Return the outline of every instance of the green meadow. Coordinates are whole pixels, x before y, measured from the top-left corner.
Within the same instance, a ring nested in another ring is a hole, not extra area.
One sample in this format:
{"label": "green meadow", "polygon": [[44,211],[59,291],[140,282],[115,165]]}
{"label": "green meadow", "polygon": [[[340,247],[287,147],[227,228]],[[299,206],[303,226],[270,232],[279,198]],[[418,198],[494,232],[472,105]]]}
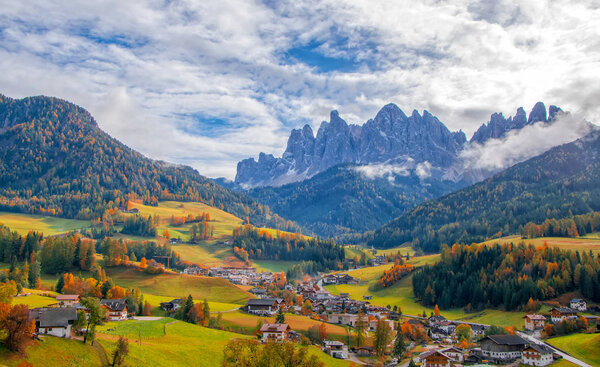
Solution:
{"label": "green meadow", "polygon": [[600,366],[600,334],[573,334],[549,339],[546,341],[552,345],[593,366]]}

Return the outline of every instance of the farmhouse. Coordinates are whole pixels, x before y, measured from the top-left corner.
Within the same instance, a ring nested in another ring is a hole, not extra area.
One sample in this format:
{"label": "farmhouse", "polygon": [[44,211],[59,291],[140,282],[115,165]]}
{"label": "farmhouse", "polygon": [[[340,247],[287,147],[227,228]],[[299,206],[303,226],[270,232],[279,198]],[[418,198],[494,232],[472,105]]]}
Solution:
{"label": "farmhouse", "polygon": [[571,299],[570,304],[570,308],[581,312],[585,312],[587,309],[587,304],[585,300],[576,298],[577,299]]}
{"label": "farmhouse", "polygon": [[62,307],[58,308],[38,308],[30,310],[29,318],[35,321],[36,331],[40,334],[45,334],[65,338],[70,338],[71,334],[71,326],[77,318],[77,312],[75,308],[69,307]]}
{"label": "farmhouse", "polygon": [[353,277],[349,275],[344,273],[345,274],[336,274],[336,280],[337,284],[358,284],[358,280]]}
{"label": "farmhouse", "polygon": [[358,319],[358,315],[352,314],[332,314],[328,316],[328,320],[330,323],[337,324],[342,324],[354,327],[355,326]]}
{"label": "farmhouse", "polygon": [[577,319],[577,311],[574,310],[570,308],[564,307],[558,307],[550,310],[551,318],[552,322],[554,323],[558,323],[565,320],[573,320]]}
{"label": "farmhouse", "polygon": [[322,281],[324,285],[333,284],[337,284],[337,278],[335,275],[331,274],[326,274],[322,279]]}
{"label": "farmhouse", "polygon": [[264,298],[260,299],[249,299],[245,307],[248,313],[259,315],[272,315],[279,310],[279,304],[277,300],[272,298]]}
{"label": "farmhouse", "polygon": [[192,267],[188,267],[183,270],[183,274],[192,275],[204,276],[208,275],[208,269],[196,266],[190,266]]}
{"label": "farmhouse", "polygon": [[170,311],[175,311],[180,308],[184,301],[183,299],[174,299],[168,302],[162,302],[160,303],[160,307],[162,310],[172,312]]}
{"label": "farmhouse", "polygon": [[261,298],[265,297],[267,293],[265,289],[261,288],[253,288],[250,290],[250,294],[251,293],[260,298]]}
{"label": "farmhouse", "polygon": [[79,303],[80,297],[79,295],[61,294],[60,294],[56,296],[57,306],[58,307],[72,307],[76,304]]}
{"label": "farmhouse", "polygon": [[529,314],[522,317],[526,320],[524,321],[525,325],[525,329],[528,330],[533,331],[543,329],[546,321],[546,317],[542,315],[536,314]]}
{"label": "farmhouse", "polygon": [[444,349],[440,350],[440,352],[450,357],[454,362],[458,362],[462,363],[464,360],[464,352],[461,348],[455,347],[449,347]]}
{"label": "farmhouse", "polygon": [[288,333],[290,332],[290,328],[288,324],[280,324],[276,323],[274,324],[264,323],[260,330],[262,334],[262,342],[276,342],[280,343],[288,339]]}
{"label": "farmhouse", "polygon": [[522,352],[527,342],[517,335],[490,335],[480,340],[482,355],[494,361],[506,362],[507,361],[513,361],[521,357]]}
{"label": "farmhouse", "polygon": [[545,366],[549,365],[553,363],[553,353],[551,349],[543,345],[532,344],[524,350],[522,354],[522,363],[526,365],[535,366]]}
{"label": "farmhouse", "polygon": [[445,322],[448,320],[443,316],[439,315],[435,315],[428,318],[428,322],[429,326],[436,326],[443,322]]}
{"label": "farmhouse", "polygon": [[[378,320],[370,320],[372,321],[368,321],[368,331],[375,331],[377,327]],[[386,322],[392,331],[396,328],[394,328],[394,322],[391,320],[386,320],[388,319],[382,321]]]}
{"label": "farmhouse", "polygon": [[347,346],[343,343],[338,341],[327,340],[323,340],[322,350],[326,353],[335,358],[342,359],[348,359],[348,350]]}
{"label": "farmhouse", "polygon": [[433,350],[422,353],[418,358],[424,367],[450,367],[452,358],[444,353],[438,350]]}
{"label": "farmhouse", "polygon": [[107,311],[107,317],[108,321],[122,321],[127,319],[127,307],[126,303],[124,299],[102,299],[100,303],[102,307],[104,307]]}

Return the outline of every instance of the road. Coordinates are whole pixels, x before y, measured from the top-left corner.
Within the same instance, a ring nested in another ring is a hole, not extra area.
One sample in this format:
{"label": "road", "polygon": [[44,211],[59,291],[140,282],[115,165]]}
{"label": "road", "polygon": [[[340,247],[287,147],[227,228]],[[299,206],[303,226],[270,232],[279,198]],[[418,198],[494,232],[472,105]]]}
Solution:
{"label": "road", "polygon": [[549,348],[554,351],[554,353],[558,354],[566,360],[570,362],[578,365],[582,367],[592,367],[592,366],[561,351],[551,345],[540,340],[534,337],[527,334],[521,332],[517,332],[518,335],[527,340],[531,342],[539,345],[543,345]]}

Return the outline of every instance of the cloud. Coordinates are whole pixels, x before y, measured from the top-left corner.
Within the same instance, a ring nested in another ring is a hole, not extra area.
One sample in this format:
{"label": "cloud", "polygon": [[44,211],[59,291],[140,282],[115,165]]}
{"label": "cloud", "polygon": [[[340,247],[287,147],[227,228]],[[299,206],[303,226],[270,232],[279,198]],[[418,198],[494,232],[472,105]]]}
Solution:
{"label": "cloud", "polygon": [[525,127],[523,129],[510,131],[505,137],[498,139],[490,139],[482,145],[476,143],[472,144],[462,151],[459,158],[463,169],[467,171],[479,171],[496,172],[533,157],[541,154],[555,146],[565,144],[584,136],[591,131],[592,125],[579,116],[563,114],[552,123],[539,122]]}
{"label": "cloud", "polygon": [[415,170],[416,175],[422,180],[423,180],[430,177],[431,173],[432,165],[427,161],[424,162],[418,163]]}
{"label": "cloud", "polygon": [[518,106],[532,106],[537,100],[553,103],[593,121],[600,121],[600,106],[593,97],[598,95],[600,56],[600,9],[594,1],[534,0],[523,3],[462,0],[450,2],[409,0],[394,2],[379,0],[340,1],[286,1],[230,0],[197,2],[184,0],[167,2],[141,1],[32,0],[26,1],[8,0],[0,8],[0,68],[0,93],[15,97],[43,94],[69,99],[91,111],[101,127],[126,144],[154,158],[192,165],[205,175],[234,177],[236,162],[263,151],[279,156],[284,150],[289,130],[308,123],[315,127],[334,109],[361,125],[388,102],[394,102],[406,111],[428,109],[453,130],[461,128],[469,135],[494,112],[509,114]]}
{"label": "cloud", "polygon": [[409,176],[410,174],[409,168],[405,165],[399,165],[387,164],[383,163],[381,164],[376,164],[364,165],[353,167],[353,169],[368,179],[372,179],[386,177],[391,182],[393,182],[395,176]]}

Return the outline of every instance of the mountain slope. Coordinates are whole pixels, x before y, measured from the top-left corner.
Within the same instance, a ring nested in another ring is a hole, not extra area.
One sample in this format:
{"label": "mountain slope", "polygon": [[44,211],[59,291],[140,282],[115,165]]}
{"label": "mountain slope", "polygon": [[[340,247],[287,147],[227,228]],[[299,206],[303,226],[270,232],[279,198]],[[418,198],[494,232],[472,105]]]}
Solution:
{"label": "mountain slope", "polygon": [[557,218],[600,210],[600,133],[596,130],[587,136],[574,142],[554,148],[541,155],[514,166],[484,181],[467,188],[421,205],[374,232],[368,243],[377,247],[389,247],[409,241],[427,251],[438,251],[441,244],[478,242],[490,237],[519,232],[519,227],[530,221],[539,222],[547,218]]}
{"label": "mountain slope", "polygon": [[287,218],[293,218],[299,224],[317,234],[324,236],[336,236],[366,231],[380,226],[426,200],[437,197],[460,188],[458,184],[448,181],[426,180],[422,182],[414,171],[397,174],[390,172],[385,175],[369,178],[363,171],[365,167],[346,164],[335,166],[307,180],[278,187],[257,187],[247,193],[263,204],[269,205],[270,209]]}
{"label": "mountain slope", "polygon": [[129,199],[141,199],[144,203],[155,205],[160,200],[200,201],[223,209],[242,218],[248,216],[256,225],[266,225],[271,214],[246,195],[232,192],[214,183],[189,167],[149,159],[124,145],[101,130],[92,116],[85,109],[60,99],[41,96],[16,100],[0,95],[0,210],[48,214],[73,218],[87,219],[101,217],[107,208],[124,206]]}

